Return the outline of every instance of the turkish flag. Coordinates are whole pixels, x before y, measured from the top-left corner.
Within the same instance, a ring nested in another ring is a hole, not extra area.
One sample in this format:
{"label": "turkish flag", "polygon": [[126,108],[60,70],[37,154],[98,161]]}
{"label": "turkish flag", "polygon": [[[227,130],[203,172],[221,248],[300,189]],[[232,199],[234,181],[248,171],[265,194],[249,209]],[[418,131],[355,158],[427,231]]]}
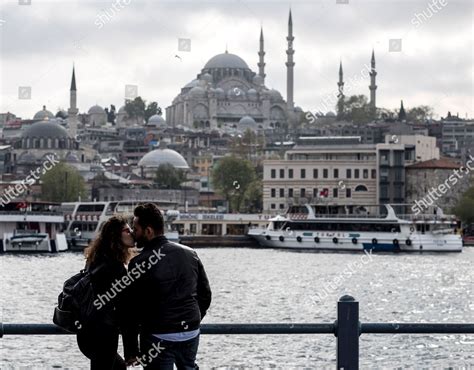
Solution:
{"label": "turkish flag", "polygon": [[17,209],[22,209],[27,208],[27,203],[25,202],[19,202],[16,206]]}
{"label": "turkish flag", "polygon": [[320,197],[328,197],[328,189],[323,189],[320,193]]}

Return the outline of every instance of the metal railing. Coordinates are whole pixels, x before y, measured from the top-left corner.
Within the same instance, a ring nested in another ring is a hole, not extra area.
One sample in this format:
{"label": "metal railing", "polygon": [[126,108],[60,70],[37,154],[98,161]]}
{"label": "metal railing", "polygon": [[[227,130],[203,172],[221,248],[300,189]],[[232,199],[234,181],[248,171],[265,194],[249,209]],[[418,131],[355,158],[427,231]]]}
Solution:
{"label": "metal railing", "polygon": [[[337,369],[352,370],[359,370],[359,338],[361,334],[474,334],[474,323],[360,323],[359,318],[359,304],[353,297],[346,295],[341,297],[337,303],[337,319],[332,323],[317,323],[303,324],[299,323],[235,324],[202,324],[201,329],[201,334],[212,335],[258,335],[265,334],[269,335],[280,334],[333,334],[336,338],[336,357]],[[62,335],[70,333],[52,324],[16,324],[0,323],[0,338],[6,335]]]}

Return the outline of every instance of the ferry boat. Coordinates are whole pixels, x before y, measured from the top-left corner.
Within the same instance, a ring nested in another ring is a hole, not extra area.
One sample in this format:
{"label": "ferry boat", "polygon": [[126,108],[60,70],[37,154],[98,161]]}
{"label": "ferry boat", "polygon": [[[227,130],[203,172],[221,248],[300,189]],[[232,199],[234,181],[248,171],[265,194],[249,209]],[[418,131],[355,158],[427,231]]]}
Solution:
{"label": "ferry boat", "polygon": [[290,207],[284,216],[279,215],[270,219],[267,228],[251,228],[247,234],[256,240],[262,247],[343,251],[358,251],[371,250],[375,251],[410,252],[426,251],[433,252],[462,252],[462,237],[457,232],[458,223],[454,217],[445,215],[439,207],[431,213],[421,214],[403,214],[397,215],[394,208],[402,211],[410,205],[341,206],[315,205],[305,204]]}
{"label": "ferry boat", "polygon": [[168,208],[174,207],[174,203],[163,201],[135,200],[137,201],[80,202],[69,202],[61,204],[61,209],[64,213],[65,221],[65,230],[68,246],[74,250],[81,250],[88,246],[90,242],[94,239],[101,228],[103,223],[113,215],[120,215],[131,216],[135,207],[139,204],[145,202],[151,202],[156,204],[162,210],[165,221],[165,235],[170,241],[179,242],[179,237],[178,232],[170,225],[178,216],[180,212]]}
{"label": "ferry boat", "polygon": [[0,206],[0,233],[2,236],[0,239],[0,252],[59,252],[67,250],[67,244],[66,237],[63,231],[64,223],[64,217],[60,210],[60,204],[48,202],[24,202],[16,201]]}

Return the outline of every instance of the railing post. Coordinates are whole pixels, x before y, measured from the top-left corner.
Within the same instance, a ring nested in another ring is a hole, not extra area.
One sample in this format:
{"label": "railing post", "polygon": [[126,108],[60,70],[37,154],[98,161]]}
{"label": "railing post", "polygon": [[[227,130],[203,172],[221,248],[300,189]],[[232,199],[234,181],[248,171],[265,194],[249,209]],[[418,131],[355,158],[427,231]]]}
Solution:
{"label": "railing post", "polygon": [[352,296],[346,295],[339,299],[337,306],[337,325],[336,329],[337,343],[337,370],[359,370],[359,304]]}

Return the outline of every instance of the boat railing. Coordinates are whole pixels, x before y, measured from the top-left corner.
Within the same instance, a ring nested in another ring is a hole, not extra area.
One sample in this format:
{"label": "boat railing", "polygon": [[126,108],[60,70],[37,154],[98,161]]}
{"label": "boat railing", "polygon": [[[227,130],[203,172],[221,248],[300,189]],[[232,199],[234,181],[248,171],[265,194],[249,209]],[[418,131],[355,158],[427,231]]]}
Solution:
{"label": "boat railing", "polygon": [[413,214],[399,214],[401,215],[396,214],[399,219],[411,221],[436,221],[443,222],[452,221],[456,221],[456,217],[452,215],[446,215],[440,216],[429,214],[421,214],[417,215]]}
{"label": "boat railing", "polygon": [[45,216],[60,216],[64,215],[64,213],[60,211],[48,211],[44,210],[40,211],[23,211],[17,210],[19,211],[0,211],[0,216],[5,215],[17,215],[15,216],[22,215],[26,215]]}
{"label": "boat railing", "polygon": [[[360,353],[359,349],[361,335],[374,334],[391,334],[395,335],[406,334],[474,334],[474,323],[403,323],[397,322],[383,323],[359,322],[359,302],[349,295],[341,296],[337,303],[336,320],[332,322],[313,323],[218,323],[201,325],[201,334],[208,335],[256,335],[323,334],[336,336],[335,361],[338,369],[359,369]],[[0,338],[12,335],[51,335],[72,334],[52,324],[26,324],[4,323],[0,322]],[[25,350],[18,346],[18,351]],[[327,360],[332,363],[334,360]],[[321,365],[320,360],[317,365]]]}

